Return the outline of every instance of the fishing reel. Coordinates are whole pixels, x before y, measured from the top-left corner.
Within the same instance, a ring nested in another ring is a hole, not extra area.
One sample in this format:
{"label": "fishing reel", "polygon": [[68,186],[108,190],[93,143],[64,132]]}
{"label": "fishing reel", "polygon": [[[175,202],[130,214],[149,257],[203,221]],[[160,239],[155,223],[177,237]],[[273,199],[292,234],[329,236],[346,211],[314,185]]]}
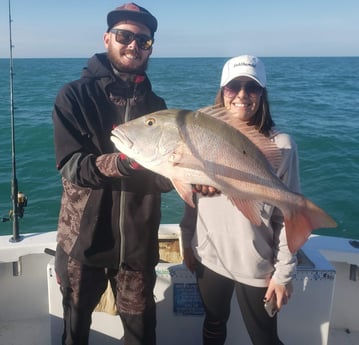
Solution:
{"label": "fishing reel", "polygon": [[[17,216],[21,218],[24,216],[25,207],[27,206],[28,199],[26,195],[22,192],[18,192],[17,197]],[[16,211],[13,209],[9,211],[9,213],[8,217],[4,217],[2,218],[2,222],[6,222],[12,220],[14,220],[13,219],[15,215],[14,212]]]}
{"label": "fishing reel", "polygon": [[18,211],[18,215],[21,219],[23,217],[25,209],[24,211],[24,209],[27,205],[28,200],[26,195],[24,193],[20,192],[19,191],[17,197]]}

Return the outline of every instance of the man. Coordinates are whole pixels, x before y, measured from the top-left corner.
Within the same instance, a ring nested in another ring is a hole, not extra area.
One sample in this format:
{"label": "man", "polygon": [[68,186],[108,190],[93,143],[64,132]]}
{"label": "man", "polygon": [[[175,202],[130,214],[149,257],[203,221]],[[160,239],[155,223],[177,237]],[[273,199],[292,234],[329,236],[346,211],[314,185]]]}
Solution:
{"label": "man", "polygon": [[158,262],[158,231],[161,213],[161,193],[173,189],[168,180],[145,169],[115,150],[110,138],[113,127],[131,119],[166,108],[164,100],[152,92],[151,85],[145,73],[154,40],[154,34],[157,29],[157,20],[149,11],[133,3],[121,5],[107,15],[108,30],[104,35],[104,44],[108,53],[95,54],[89,61],[80,79],[66,84],[59,92],[53,109],[54,135],[57,167],[62,175],[63,193],[59,218],[55,267],[63,297],[64,325],[62,345],[79,345],[88,344],[91,315],[110,281],[116,296],[116,305],[123,324],[125,345],[155,344],[156,313],[153,292],[156,278],[155,267]]}

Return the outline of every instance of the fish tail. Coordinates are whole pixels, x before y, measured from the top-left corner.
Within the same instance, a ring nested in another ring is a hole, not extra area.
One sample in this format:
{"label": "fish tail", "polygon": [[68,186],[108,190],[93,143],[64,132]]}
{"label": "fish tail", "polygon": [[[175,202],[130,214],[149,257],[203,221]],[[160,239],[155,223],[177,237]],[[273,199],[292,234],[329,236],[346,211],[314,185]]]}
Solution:
{"label": "fish tail", "polygon": [[306,242],[313,230],[321,228],[333,228],[337,226],[337,223],[323,210],[304,197],[304,206],[298,207],[284,215],[284,220],[286,228],[287,240],[289,250],[293,253],[298,251],[302,245]]}

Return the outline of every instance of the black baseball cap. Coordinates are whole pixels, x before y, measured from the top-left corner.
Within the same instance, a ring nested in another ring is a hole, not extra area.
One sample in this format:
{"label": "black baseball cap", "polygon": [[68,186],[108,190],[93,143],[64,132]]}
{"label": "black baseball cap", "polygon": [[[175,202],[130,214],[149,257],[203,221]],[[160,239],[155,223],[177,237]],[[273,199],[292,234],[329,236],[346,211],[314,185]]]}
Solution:
{"label": "black baseball cap", "polygon": [[115,25],[119,22],[129,20],[141,23],[149,28],[153,36],[155,31],[157,30],[157,24],[158,26],[157,20],[149,11],[142,7],[134,3],[127,3],[119,7],[108,13],[107,17],[108,31]]}

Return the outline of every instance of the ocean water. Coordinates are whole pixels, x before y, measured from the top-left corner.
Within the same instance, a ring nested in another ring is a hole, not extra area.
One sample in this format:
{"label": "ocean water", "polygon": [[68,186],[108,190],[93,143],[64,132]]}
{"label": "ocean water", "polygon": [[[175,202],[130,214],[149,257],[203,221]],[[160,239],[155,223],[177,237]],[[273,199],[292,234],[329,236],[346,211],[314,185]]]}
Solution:
{"label": "ocean water", "polygon": [[[298,145],[302,188],[303,194],[320,206],[338,222],[337,229],[320,229],[314,233],[359,239],[359,57],[307,58],[263,58],[267,71],[269,96],[273,118],[280,129],[292,135]],[[54,100],[59,88],[66,82],[78,78],[87,59],[14,59],[14,99],[15,107],[16,167],[19,190],[26,194],[28,201],[24,216],[20,221],[20,233],[43,232],[56,229],[61,192],[60,177],[55,167],[51,113]],[[218,87],[222,67],[227,58],[152,58],[148,72],[155,92],[164,97],[169,108],[196,109],[213,103]],[[0,217],[6,218],[11,208],[11,183],[12,177],[9,66],[9,59],[0,59]],[[163,223],[179,223],[183,211],[183,202],[174,191],[163,197]],[[0,234],[12,234],[12,222],[0,222]]]}

